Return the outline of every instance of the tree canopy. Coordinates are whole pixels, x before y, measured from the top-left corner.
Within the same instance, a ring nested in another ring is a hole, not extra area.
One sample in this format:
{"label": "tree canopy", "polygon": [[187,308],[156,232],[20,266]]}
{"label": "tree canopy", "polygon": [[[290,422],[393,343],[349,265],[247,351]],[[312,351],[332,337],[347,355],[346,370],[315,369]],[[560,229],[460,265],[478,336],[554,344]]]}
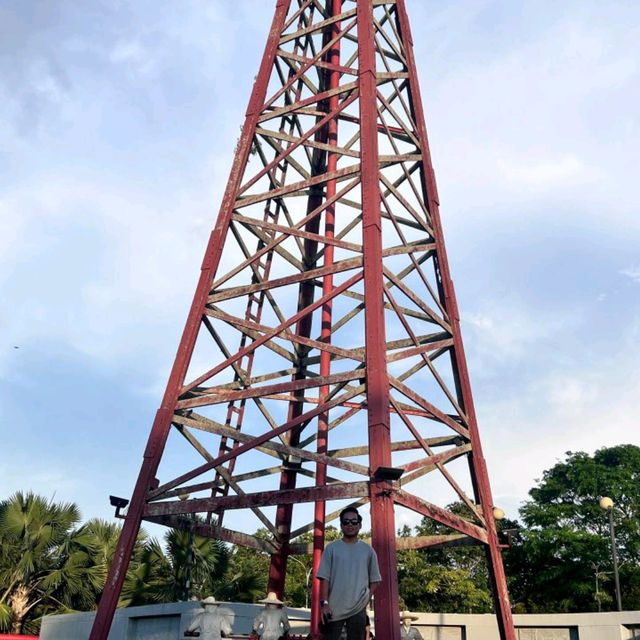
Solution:
{"label": "tree canopy", "polygon": [[[533,612],[567,611],[571,612],[597,610],[599,598],[602,609],[612,609],[615,602],[608,518],[599,505],[600,496],[610,496],[614,502],[613,516],[620,567],[620,576],[623,608],[640,609],[640,573],[639,560],[640,528],[638,519],[640,506],[640,449],[632,444],[599,449],[593,456],[580,452],[567,452],[566,460],[545,471],[541,480],[529,493],[530,499],[519,509],[523,524],[519,538],[506,555],[507,574],[511,576],[511,596],[518,609]],[[594,588],[598,581],[598,598]]]}
{"label": "tree canopy", "polygon": [[[623,606],[627,609],[640,609],[640,448],[629,444],[599,449],[595,454],[567,452],[565,459],[544,472],[520,510],[521,522],[505,520],[498,523],[498,529],[516,531],[504,556],[512,604],[516,612],[571,612],[615,609],[608,516],[599,506],[600,496],[612,497]],[[97,606],[120,532],[120,525],[93,519],[81,525],[77,505],[55,502],[33,494],[19,492],[0,503],[0,631],[37,632],[41,616],[47,613],[89,610]],[[254,602],[265,595],[270,556],[252,549],[230,547],[218,541],[191,534],[188,530],[168,530],[161,543],[140,532],[118,605],[129,606],[213,595],[219,600]],[[398,551],[398,571],[401,606],[422,611],[478,613],[491,611],[492,607],[484,550],[479,546]],[[285,599],[289,606],[304,606],[309,603],[311,556],[301,555],[289,558]],[[427,517],[413,528],[403,527],[398,536],[445,534],[445,529]],[[326,538],[329,542],[341,535],[334,527],[327,527]],[[454,504],[448,508],[464,516],[466,505]],[[311,534],[305,534],[294,542],[311,542]],[[268,531],[257,531],[256,536],[268,536]]]}
{"label": "tree canopy", "polygon": [[56,504],[32,493],[19,492],[0,504],[0,628],[9,630],[13,633],[22,633],[31,613],[51,602],[58,602],[60,607],[66,607],[70,599],[85,600],[84,568],[85,558],[82,548],[83,542],[81,534],[74,535],[73,529],[79,520],[80,513],[74,504]]}

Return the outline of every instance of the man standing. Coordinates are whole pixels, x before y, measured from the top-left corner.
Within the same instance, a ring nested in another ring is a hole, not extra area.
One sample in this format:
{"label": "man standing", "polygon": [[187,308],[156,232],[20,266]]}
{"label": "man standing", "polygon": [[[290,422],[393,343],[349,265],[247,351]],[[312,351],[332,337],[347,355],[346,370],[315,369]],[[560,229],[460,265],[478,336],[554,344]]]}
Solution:
{"label": "man standing", "polygon": [[366,607],[373,592],[381,580],[377,557],[374,550],[367,544],[357,539],[363,519],[355,507],[347,507],[340,513],[340,520],[342,539],[329,544],[324,551],[316,577],[321,580],[321,614],[323,622],[324,640],[338,640],[343,627],[346,627],[347,640],[364,640],[366,624]]}

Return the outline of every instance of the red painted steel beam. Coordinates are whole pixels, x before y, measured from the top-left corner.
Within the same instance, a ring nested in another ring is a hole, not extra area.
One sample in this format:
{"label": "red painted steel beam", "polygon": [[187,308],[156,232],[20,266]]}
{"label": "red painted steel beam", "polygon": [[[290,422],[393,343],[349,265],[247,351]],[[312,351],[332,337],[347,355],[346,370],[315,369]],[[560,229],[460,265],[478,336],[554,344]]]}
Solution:
{"label": "red painted steel beam", "polygon": [[221,371],[239,360],[240,358],[254,350],[286,329],[290,326],[306,316],[310,316],[313,311],[321,306],[326,302],[327,298],[333,298],[352,286],[364,277],[362,273],[356,273],[356,274],[334,289],[328,296],[324,296],[315,302],[304,307],[293,316],[280,324],[270,332],[257,339],[250,345],[240,350],[235,354],[186,385],[181,390],[181,395],[197,387]]}
{"label": "red painted steel beam", "polygon": [[118,543],[88,640],[107,640],[113,617],[140,526],[143,507],[149,490],[157,483],[155,476],[167,438],[174,407],[181,389],[194,348],[210,286],[219,263],[234,204],[235,197],[252,144],[253,133],[261,107],[264,101],[282,27],[288,11],[290,0],[278,0],[260,69],[252,93],[244,125],[216,226],[211,234],[202,265],[201,274],[161,405],[157,412],[144,454],[143,461]]}
{"label": "red painted steel beam", "polygon": [[[211,288],[214,290],[237,274],[256,259],[273,250],[280,244],[289,238],[290,234],[280,234],[273,242],[259,250],[256,254],[251,256],[222,276],[212,284]],[[331,199],[328,199],[306,215],[305,217],[294,225],[291,229],[299,229],[313,219],[318,216],[337,200],[348,194],[359,182],[359,176],[352,180]]]}
{"label": "red painted steel beam", "polygon": [[229,390],[217,389],[213,393],[179,401],[176,405],[176,409],[182,409],[199,406],[207,406],[227,402],[231,400],[244,399],[258,397],[265,397],[288,391],[295,392],[316,388],[324,385],[363,379],[366,373],[362,368],[354,371],[350,371],[328,375],[321,375],[321,377],[305,378],[269,385],[260,386],[239,390]]}
{"label": "red painted steel beam", "polygon": [[[346,26],[344,30],[340,30],[332,40],[324,42],[322,47],[313,58],[307,60],[301,67],[295,75],[291,77],[275,95],[264,105],[266,110],[287,90],[297,81],[317,62],[327,55],[328,50],[334,47],[337,41],[337,38],[341,38],[345,34],[352,29],[356,22],[354,19]],[[325,30],[325,34],[331,30]],[[304,106],[309,103],[305,103],[300,106]]]}
{"label": "red painted steel beam", "polygon": [[418,513],[482,542],[487,542],[487,532],[482,528],[449,511],[402,490],[397,490],[394,494],[393,498],[396,503],[406,507]]}
{"label": "red painted steel beam", "polygon": [[274,544],[269,540],[250,535],[245,533],[214,525],[205,523],[189,518],[182,517],[173,514],[169,515],[143,516],[144,520],[176,529],[187,529],[200,536],[217,539],[226,542],[251,548],[268,553],[272,553],[276,550]]}
{"label": "red painted steel beam", "polygon": [[[330,111],[294,143],[287,147],[285,151],[279,155],[248,181],[243,186],[240,192],[241,194],[248,189],[278,164],[292,154],[299,146],[303,144],[329,123],[329,121],[334,120],[339,113],[345,109],[356,100],[357,95],[355,94],[347,97],[342,103],[338,103],[338,95],[333,95],[330,100],[332,106]],[[335,166],[334,168],[329,171],[335,171]]]}
{"label": "red painted steel beam", "polygon": [[[311,632],[316,635],[319,631],[321,614],[320,609],[320,582],[316,576],[325,544],[326,504],[325,500],[317,500],[314,506],[311,600]],[[328,86],[331,91],[339,86],[341,74],[340,67],[340,40],[337,36],[340,32],[341,22],[334,22],[333,33],[327,34],[327,39],[334,43],[328,51],[327,62],[330,66]],[[324,237],[325,237],[324,262],[325,267],[330,266],[334,263],[334,246],[330,241],[335,237],[335,203],[326,209]],[[336,115],[327,123],[327,142],[330,147],[338,147],[338,95],[333,95],[328,102],[328,110]],[[319,414],[316,449],[319,454],[326,455],[328,447],[329,423],[329,411]],[[331,344],[332,332],[332,299],[321,309],[321,341]],[[327,483],[327,464],[319,461],[316,466],[316,485],[323,488]],[[320,357],[320,376],[329,376],[331,368],[331,354],[322,350]],[[328,151],[327,170],[330,174],[337,171],[338,153]],[[333,290],[333,274],[329,273],[323,279],[323,295]],[[326,198],[331,201],[337,191],[337,182],[333,180],[327,183]],[[332,16],[338,16],[342,10],[342,0],[333,0],[331,4]],[[329,384],[320,387],[319,402],[326,402],[330,392]]]}
{"label": "red painted steel beam", "polygon": [[[339,170],[334,166],[333,172],[328,168],[327,152],[319,148],[314,148],[312,158],[312,177],[308,181],[311,187],[307,205],[307,213],[316,209],[325,200],[335,196],[337,179],[342,174],[348,175],[351,168]],[[290,536],[292,517],[292,504],[279,504],[276,513],[276,529],[283,545],[281,553],[272,556],[269,575],[269,590],[283,596],[286,574],[288,546]],[[321,91],[315,97],[320,111],[329,113],[333,110],[337,112],[338,97],[346,91],[334,82],[332,87],[326,76],[332,77],[335,73],[324,74],[324,85],[320,87]],[[322,25],[323,43],[322,51],[316,57],[331,61],[331,42],[339,40],[334,37],[335,25],[339,22],[334,18],[318,23],[316,30]],[[308,280],[300,283],[298,309],[308,307],[313,301],[315,294],[315,282]],[[304,242],[304,259],[306,269],[314,270],[317,258],[318,242],[308,237]],[[296,323],[296,333],[305,337],[310,337],[312,328],[312,315],[305,315]],[[297,479],[295,471],[284,470],[281,476],[280,489],[285,491],[294,487]],[[294,418],[303,411],[304,394],[302,391],[289,405],[289,419]],[[330,119],[325,125],[317,130],[314,140],[324,145],[330,142]],[[336,289],[323,286],[321,313],[332,303]],[[310,219],[304,230],[314,235],[318,233],[321,220],[320,216]],[[289,444],[296,446],[300,438],[300,429],[292,429],[289,433]],[[299,345],[298,352],[301,364],[305,364],[308,348]],[[332,263],[324,264],[328,271],[323,280],[330,275],[335,267]],[[325,210],[325,219],[330,219],[334,204]],[[324,411],[317,416],[321,422],[328,412]],[[307,374],[303,372],[295,375],[294,379],[302,378]],[[303,100],[296,103],[301,106],[309,101]],[[326,194],[320,187],[325,184]]]}
{"label": "red painted steel beam", "polygon": [[149,492],[147,497],[154,498],[161,496],[163,492],[177,487],[209,470],[221,465],[225,462],[272,439],[281,434],[310,421],[322,412],[339,405],[345,400],[359,394],[358,388],[335,398],[328,402],[300,415],[296,418],[288,421],[279,427],[254,438],[249,442],[228,453],[219,456],[213,460],[205,463]]}
{"label": "red painted steel beam", "polygon": [[319,487],[309,487],[293,489],[286,489],[231,496],[199,498],[182,501],[158,502],[148,503],[143,510],[143,517],[189,513],[197,513],[209,511],[239,509],[255,506],[271,506],[281,504],[292,504],[355,497],[362,497],[368,495],[368,481],[348,483],[343,482]]}
{"label": "red painted steel beam", "polygon": [[450,273],[439,211],[439,200],[433,167],[431,159],[417,72],[413,50],[413,42],[404,0],[397,0],[398,28],[405,45],[406,62],[409,73],[410,101],[418,131],[423,159],[421,177],[437,245],[437,263],[441,276],[441,290],[452,327],[454,347],[451,351],[453,368],[456,377],[461,404],[468,417],[470,437],[473,448],[470,458],[477,496],[484,513],[487,529],[488,545],[487,554],[494,595],[494,600],[501,640],[516,640],[501,553],[492,511],[493,503],[486,465],[482,452],[459,321],[459,315],[454,287]]}
{"label": "red painted steel beam", "polygon": [[[376,64],[373,9],[372,0],[357,0],[358,52],[359,68],[361,172],[364,262],[366,367],[367,371],[367,391],[368,433],[370,452],[369,456],[372,473],[379,467],[391,467],[390,409],[389,380],[386,365],[386,350],[382,248],[381,197],[380,195],[376,84]],[[397,619],[399,609],[394,510],[391,482],[377,482],[371,481],[370,488],[372,543],[378,557],[382,578],[375,595],[375,617],[376,635],[387,640],[400,640],[400,628]]]}
{"label": "red painted steel beam", "polygon": [[425,467],[432,467],[436,468],[438,464],[449,462],[467,453],[471,450],[471,446],[468,444],[437,454],[431,455],[430,456],[401,465],[405,472],[421,469]]}

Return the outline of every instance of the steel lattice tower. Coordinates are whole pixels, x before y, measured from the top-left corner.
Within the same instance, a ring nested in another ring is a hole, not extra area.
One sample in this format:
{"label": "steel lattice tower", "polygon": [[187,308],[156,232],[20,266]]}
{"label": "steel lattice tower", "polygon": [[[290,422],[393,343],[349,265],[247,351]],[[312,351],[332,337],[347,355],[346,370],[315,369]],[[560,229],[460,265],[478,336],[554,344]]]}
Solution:
{"label": "steel lattice tower", "polygon": [[[217,221],[210,236],[194,298],[161,406],[157,412],[90,639],[106,638],[142,519],[174,527],[193,526],[197,533],[271,553],[269,588],[282,596],[289,554],[312,553],[316,569],[324,544],[324,529],[346,504],[369,505],[372,539],[384,579],[375,596],[376,636],[385,640],[399,640],[396,549],[472,542],[486,548],[501,639],[515,640],[488,478],[476,422],[453,285],[449,271],[408,20],[404,0],[277,0],[274,17]],[[396,539],[395,512],[405,508],[451,529],[450,535]],[[319,583],[313,579],[312,628],[317,632]],[[454,500],[464,503],[471,515],[465,519],[445,507]],[[295,538],[312,531],[313,543],[302,544]],[[269,532],[266,539],[252,535],[261,526]]]}

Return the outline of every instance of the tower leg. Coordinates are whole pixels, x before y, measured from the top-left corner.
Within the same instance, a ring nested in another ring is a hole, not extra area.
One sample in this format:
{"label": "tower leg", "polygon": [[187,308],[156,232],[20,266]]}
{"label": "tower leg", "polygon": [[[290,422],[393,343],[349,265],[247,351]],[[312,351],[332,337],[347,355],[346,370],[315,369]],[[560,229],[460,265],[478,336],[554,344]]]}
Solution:
{"label": "tower leg", "polygon": [[[364,265],[366,306],[365,313],[367,391],[370,473],[375,474],[377,467],[391,467],[391,457],[389,380],[387,371],[384,302],[385,295],[383,278],[381,204],[379,174],[375,44],[372,0],[359,0],[358,5],[358,39],[360,107]],[[390,483],[371,480],[370,488],[372,544],[377,554],[383,580],[374,594],[376,635],[387,640],[400,640],[400,629],[397,623],[399,605],[395,537],[396,539],[394,507]]]}
{"label": "tower leg", "polygon": [[144,454],[143,463],[137,480],[124,524],[90,633],[89,640],[107,640],[114,614],[134,548],[148,494],[157,485],[155,477],[166,442],[174,410],[193,352],[210,286],[219,263],[236,194],[253,140],[253,135],[260,107],[264,102],[270,75],[280,36],[291,0],[277,0],[276,8],[259,73],[252,92],[240,141],[238,146],[217,224],[210,237],[203,261],[200,277],[160,408],[156,414]]}
{"label": "tower leg", "polygon": [[450,275],[439,211],[439,200],[433,167],[431,163],[428,140],[413,50],[413,42],[404,0],[397,0],[398,25],[405,44],[406,60],[410,78],[412,110],[416,121],[424,158],[423,162],[422,179],[438,247],[438,258],[437,265],[440,272],[439,286],[449,311],[455,348],[452,352],[452,366],[455,376],[458,399],[462,407],[466,410],[474,452],[470,457],[471,474],[477,501],[481,504],[486,525],[488,542],[485,546],[497,619],[501,640],[516,640],[500,548],[498,543],[496,529],[492,511],[493,503],[486,466],[482,452],[460,328],[458,308],[453,284]]}

